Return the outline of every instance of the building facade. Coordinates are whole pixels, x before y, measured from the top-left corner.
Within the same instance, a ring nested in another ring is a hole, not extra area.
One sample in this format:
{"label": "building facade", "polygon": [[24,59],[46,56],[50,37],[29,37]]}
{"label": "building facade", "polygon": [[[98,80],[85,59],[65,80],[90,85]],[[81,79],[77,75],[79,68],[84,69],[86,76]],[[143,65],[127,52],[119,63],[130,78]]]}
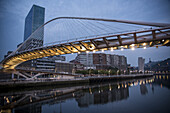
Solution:
{"label": "building facade", "polygon": [[84,65],[79,62],[75,60],[71,60],[73,61],[70,61],[70,63],[73,63],[75,71],[82,70],[84,70]]}
{"label": "building facade", "polygon": [[97,54],[92,54],[93,56],[93,62],[94,66],[96,64],[104,65],[108,65],[107,64],[106,54],[100,53],[95,53]]}
{"label": "building facade", "polygon": [[138,71],[140,72],[144,72],[144,67],[145,59],[141,57],[138,57]]}
{"label": "building facade", "polygon": [[67,74],[71,73],[70,74],[74,73],[75,69],[74,71],[74,65],[75,64],[61,61],[56,61],[55,64],[55,72],[63,73]]}
{"label": "building facade", "polygon": [[127,69],[127,58],[124,56],[119,56],[119,63],[118,70],[119,68],[122,72],[123,71]]}
{"label": "building facade", "polygon": [[85,67],[83,68],[88,69],[94,69],[93,62],[93,54],[92,54],[80,53],[82,54],[78,54],[78,55],[75,59],[75,61],[77,61],[84,65]]}
{"label": "building facade", "polygon": [[85,66],[85,69],[109,69],[110,67],[117,68],[120,70],[125,71],[123,70],[127,70],[127,58],[124,56],[114,55],[110,54],[98,53],[94,53],[90,54],[92,53],[87,54],[85,53],[80,53],[82,54],[78,54],[78,56],[74,59],[79,62]]}
{"label": "building facade", "polygon": [[46,57],[33,60],[24,62],[25,63],[20,64],[17,68],[19,68],[30,69],[30,68],[34,70],[43,71],[55,72],[56,71],[55,68],[56,68],[55,65],[56,67],[56,62],[59,61],[65,61],[65,56],[55,56],[51,57]]}

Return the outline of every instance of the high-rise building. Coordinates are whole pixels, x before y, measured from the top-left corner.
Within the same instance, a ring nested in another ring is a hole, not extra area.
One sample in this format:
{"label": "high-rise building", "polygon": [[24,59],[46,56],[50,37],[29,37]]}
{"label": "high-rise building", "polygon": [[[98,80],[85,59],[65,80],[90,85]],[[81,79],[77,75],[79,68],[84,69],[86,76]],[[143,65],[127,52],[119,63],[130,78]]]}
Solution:
{"label": "high-rise building", "polygon": [[24,41],[27,40],[26,43],[25,43],[21,49],[22,50],[33,49],[31,48],[39,47],[43,45],[44,31],[44,29],[43,28],[39,29],[39,30],[36,36],[32,36],[29,40],[26,39],[28,39],[30,35],[42,25],[44,24],[45,10],[45,8],[35,5],[33,5],[31,9],[25,19],[25,24],[24,37]]}
{"label": "high-rise building", "polygon": [[138,71],[140,72],[144,72],[144,67],[145,59],[141,57],[138,57]]}
{"label": "high-rise building", "polygon": [[[24,37],[24,41],[39,27],[44,24],[45,10],[45,8],[35,5],[33,5],[31,9],[25,19],[25,24]],[[41,37],[41,40],[43,40],[43,37]]]}

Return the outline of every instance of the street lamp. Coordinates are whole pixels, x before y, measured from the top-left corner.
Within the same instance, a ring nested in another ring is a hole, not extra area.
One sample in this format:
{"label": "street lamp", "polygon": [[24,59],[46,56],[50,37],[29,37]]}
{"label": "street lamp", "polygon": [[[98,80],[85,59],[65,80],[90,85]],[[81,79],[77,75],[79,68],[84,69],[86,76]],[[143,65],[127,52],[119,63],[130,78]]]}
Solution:
{"label": "street lamp", "polygon": [[118,69],[117,71],[117,75],[118,75],[119,71]]}
{"label": "street lamp", "polygon": [[91,72],[91,67],[89,71],[89,77]]}
{"label": "street lamp", "polygon": [[110,75],[111,70],[109,68],[109,77]]}

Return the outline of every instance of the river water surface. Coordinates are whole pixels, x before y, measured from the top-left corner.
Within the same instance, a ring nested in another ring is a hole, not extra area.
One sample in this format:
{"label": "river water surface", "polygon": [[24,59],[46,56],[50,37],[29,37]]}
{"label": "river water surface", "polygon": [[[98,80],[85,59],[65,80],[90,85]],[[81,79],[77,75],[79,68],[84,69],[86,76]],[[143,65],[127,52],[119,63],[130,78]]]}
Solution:
{"label": "river water surface", "polygon": [[49,87],[34,89],[29,89],[18,91],[0,92],[0,106],[1,112],[22,113],[170,113],[170,81],[168,75],[164,75],[158,76],[158,75],[151,78],[137,79],[122,81],[118,81],[92,84],[80,86],[60,87]]}

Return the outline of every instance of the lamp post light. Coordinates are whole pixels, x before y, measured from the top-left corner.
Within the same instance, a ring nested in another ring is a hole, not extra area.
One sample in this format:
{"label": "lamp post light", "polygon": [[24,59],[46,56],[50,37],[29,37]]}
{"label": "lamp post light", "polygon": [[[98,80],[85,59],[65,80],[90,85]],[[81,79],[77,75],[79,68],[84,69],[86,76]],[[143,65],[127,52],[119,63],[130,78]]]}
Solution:
{"label": "lamp post light", "polygon": [[118,69],[117,71],[117,75],[118,75],[119,71]]}
{"label": "lamp post light", "polygon": [[91,73],[91,67],[89,70],[89,77]]}
{"label": "lamp post light", "polygon": [[111,70],[109,68],[109,76],[110,78],[110,74]]}

